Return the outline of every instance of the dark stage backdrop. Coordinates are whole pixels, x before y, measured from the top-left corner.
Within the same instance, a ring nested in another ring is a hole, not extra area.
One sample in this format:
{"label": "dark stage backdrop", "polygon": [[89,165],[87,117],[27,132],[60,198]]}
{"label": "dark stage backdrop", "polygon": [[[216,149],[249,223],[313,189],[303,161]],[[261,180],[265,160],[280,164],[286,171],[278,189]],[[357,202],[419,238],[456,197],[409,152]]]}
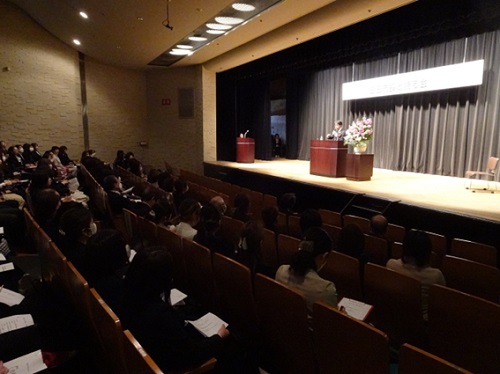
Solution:
{"label": "dark stage backdrop", "polygon": [[[270,159],[270,149],[269,102],[269,87],[272,80],[286,78],[287,124],[287,158],[309,159],[309,142],[332,131],[334,121],[341,118],[347,126],[354,118],[365,115],[373,118],[375,133],[367,151],[375,153],[375,166],[388,169],[445,175],[462,176],[467,169],[484,169],[488,156],[500,154],[500,47],[500,12],[491,0],[474,2],[458,0],[437,2],[422,1],[288,50],[218,75],[217,80],[217,94],[218,160],[235,160],[234,145],[226,142],[249,128],[256,140],[256,159]],[[346,102],[341,101],[341,83],[469,61],[485,58],[484,84],[478,87]],[[228,123],[227,118],[234,118],[234,122]]]}

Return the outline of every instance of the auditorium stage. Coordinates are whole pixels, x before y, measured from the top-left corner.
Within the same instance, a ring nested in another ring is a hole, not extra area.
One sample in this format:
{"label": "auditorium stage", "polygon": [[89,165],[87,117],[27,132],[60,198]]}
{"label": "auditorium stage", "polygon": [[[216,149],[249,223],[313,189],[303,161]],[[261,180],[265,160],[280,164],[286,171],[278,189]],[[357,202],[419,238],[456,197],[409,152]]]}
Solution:
{"label": "auditorium stage", "polygon": [[[276,177],[332,189],[368,195],[374,197],[398,201],[402,203],[445,212],[487,220],[500,223],[500,183],[496,183],[498,190],[494,195],[489,191],[478,190],[474,193],[464,187],[465,179],[461,178],[407,172],[403,172],[374,168],[371,180],[359,182],[349,181],[344,178],[333,178],[310,175],[309,170],[310,161],[278,159],[269,161],[256,160],[253,164],[245,164],[224,161],[204,162],[208,164]],[[474,181],[473,186],[479,187],[486,186],[486,181]]]}

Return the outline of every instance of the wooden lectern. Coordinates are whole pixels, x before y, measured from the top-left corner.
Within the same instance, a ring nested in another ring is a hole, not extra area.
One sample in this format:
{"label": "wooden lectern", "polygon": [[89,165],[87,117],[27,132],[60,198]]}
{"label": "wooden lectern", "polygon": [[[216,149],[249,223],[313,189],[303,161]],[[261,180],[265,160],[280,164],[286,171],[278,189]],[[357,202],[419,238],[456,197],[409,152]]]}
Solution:
{"label": "wooden lectern", "polygon": [[374,154],[348,154],[347,156],[346,179],[356,181],[369,181],[373,173],[373,166]]}
{"label": "wooden lectern", "polygon": [[236,140],[236,150],[237,154],[236,158],[236,162],[241,163],[254,163],[255,157],[255,143],[254,139],[250,138],[245,138],[238,137]]}
{"label": "wooden lectern", "polygon": [[345,177],[346,173],[346,161],[348,148],[343,141],[329,140],[312,140],[310,147],[310,174],[331,177]]}

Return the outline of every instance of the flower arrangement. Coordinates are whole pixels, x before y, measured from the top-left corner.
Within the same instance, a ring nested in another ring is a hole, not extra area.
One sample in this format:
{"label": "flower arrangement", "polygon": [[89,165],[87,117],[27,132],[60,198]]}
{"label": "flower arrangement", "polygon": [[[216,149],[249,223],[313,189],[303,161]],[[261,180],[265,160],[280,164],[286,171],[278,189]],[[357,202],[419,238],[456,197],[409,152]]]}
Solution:
{"label": "flower arrangement", "polygon": [[346,131],[344,138],[344,144],[349,145],[356,146],[366,146],[367,142],[372,139],[373,132],[372,123],[373,123],[371,118],[364,117],[360,119],[359,118],[354,121],[353,122]]}

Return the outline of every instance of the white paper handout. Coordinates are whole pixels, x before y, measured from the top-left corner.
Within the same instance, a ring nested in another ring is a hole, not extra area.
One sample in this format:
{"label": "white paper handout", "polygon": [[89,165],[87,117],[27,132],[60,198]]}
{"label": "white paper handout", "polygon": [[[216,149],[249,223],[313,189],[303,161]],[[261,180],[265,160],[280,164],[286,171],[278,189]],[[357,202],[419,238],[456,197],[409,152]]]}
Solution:
{"label": "white paper handout", "polygon": [[12,291],[1,286],[0,289],[0,303],[7,304],[5,305],[11,306],[16,305],[20,303],[24,300],[24,296],[22,294]]}
{"label": "white paper handout", "polygon": [[41,349],[10,361],[4,363],[4,366],[9,369],[9,374],[31,374],[36,373],[43,370],[48,368],[43,361]]}
{"label": "white paper handout", "polygon": [[338,308],[344,307],[347,314],[352,317],[362,321],[364,321],[374,306],[352,299],[346,298],[344,297],[338,304]]}
{"label": "white paper handout", "polygon": [[20,315],[16,315],[3,318],[0,319],[0,334],[30,326],[34,325],[33,317],[29,314],[22,314]]}
{"label": "white paper handout", "polygon": [[228,324],[217,316],[211,313],[207,313],[202,317],[197,320],[193,321],[186,321],[191,324],[201,333],[206,337],[210,337],[216,334],[223,324],[227,328]]}
{"label": "white paper handout", "polygon": [[0,265],[0,272],[4,272],[7,271],[14,270],[14,264],[11,262],[3,264]]}
{"label": "white paper handout", "polygon": [[4,254],[2,253],[0,253],[0,261],[6,261],[6,258]]}
{"label": "white paper handout", "polygon": [[182,302],[187,296],[187,295],[175,288],[172,288],[170,294],[170,302],[172,306],[176,305]]}

